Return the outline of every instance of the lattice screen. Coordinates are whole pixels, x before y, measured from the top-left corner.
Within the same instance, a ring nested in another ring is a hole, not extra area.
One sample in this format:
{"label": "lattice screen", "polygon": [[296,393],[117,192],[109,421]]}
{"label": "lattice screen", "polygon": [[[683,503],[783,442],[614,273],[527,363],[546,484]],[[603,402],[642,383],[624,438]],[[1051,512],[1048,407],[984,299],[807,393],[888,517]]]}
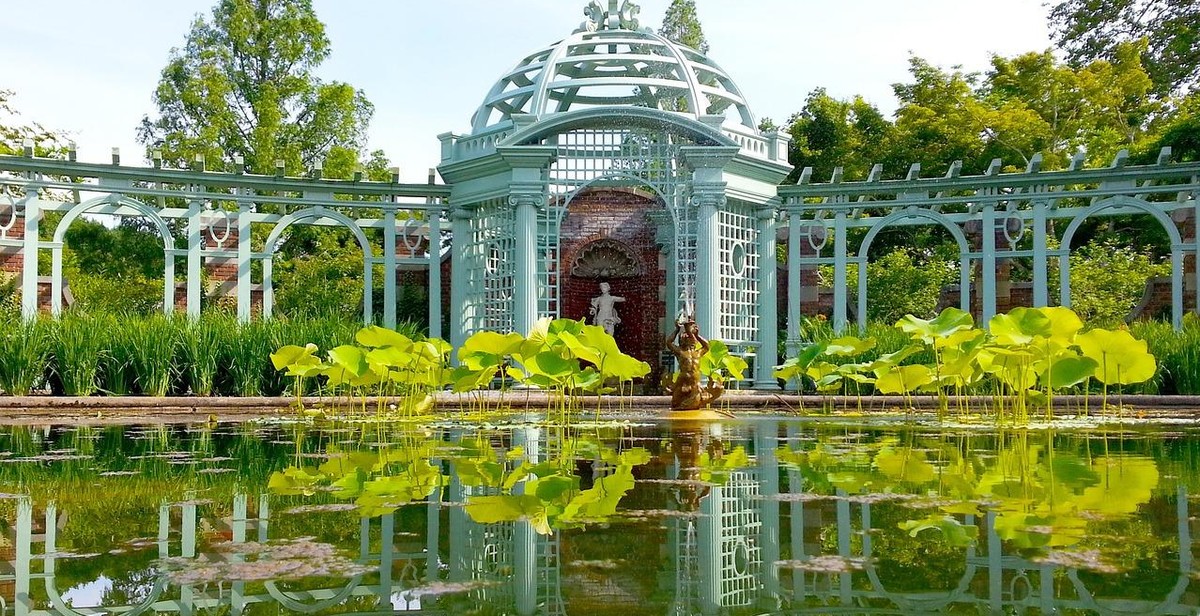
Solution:
{"label": "lattice screen", "polygon": [[674,542],[679,546],[675,564],[675,597],[668,613],[672,616],[690,616],[700,612],[699,587],[699,567],[697,541],[698,528],[695,519],[684,519],[682,520],[671,520],[671,531],[675,534]]}
{"label": "lattice screen", "polygon": [[[472,580],[491,582],[505,582],[513,570],[513,523],[481,524],[469,523],[468,528],[468,553],[473,556],[470,562],[470,575]],[[514,601],[512,584],[500,583],[483,587],[475,591],[476,598],[495,605],[510,605]]]}
{"label": "lattice screen", "polygon": [[719,236],[720,314],[720,336],[736,354],[751,351],[757,339],[758,333],[757,309],[759,294],[756,282],[760,265],[757,244],[756,220],[752,207],[743,202],[731,200],[718,214]]}
{"label": "lattice screen", "polygon": [[726,484],[717,490],[719,496],[721,577],[720,584],[720,604],[724,607],[746,606],[754,604],[758,595],[758,582],[762,565],[759,540],[761,532],[761,520],[758,507],[759,499],[759,483],[754,471],[732,472]]}
{"label": "lattice screen", "polygon": [[470,244],[465,247],[468,275],[466,317],[468,333],[484,329],[501,332],[514,331],[513,283],[515,260],[514,227],[514,209],[499,201],[493,201],[481,205],[471,221],[472,235]]}
{"label": "lattice screen", "polygon": [[[694,267],[695,226],[693,208],[687,207],[685,179],[690,176],[680,160],[680,146],[691,144],[677,135],[634,130],[579,130],[561,134],[546,144],[557,146],[557,157],[549,172],[550,204],[539,217],[538,246],[540,260],[538,275],[542,287],[539,291],[539,312],[541,316],[558,316],[560,308],[559,295],[561,282],[558,271],[560,226],[568,205],[567,200],[579,190],[590,185],[650,187],[663,199],[667,208],[676,217],[676,246],[690,246],[693,252],[688,267],[678,267],[677,271],[692,274]],[[677,289],[695,288],[684,283],[681,276],[677,276]],[[679,229],[679,220],[691,218],[691,225]]]}

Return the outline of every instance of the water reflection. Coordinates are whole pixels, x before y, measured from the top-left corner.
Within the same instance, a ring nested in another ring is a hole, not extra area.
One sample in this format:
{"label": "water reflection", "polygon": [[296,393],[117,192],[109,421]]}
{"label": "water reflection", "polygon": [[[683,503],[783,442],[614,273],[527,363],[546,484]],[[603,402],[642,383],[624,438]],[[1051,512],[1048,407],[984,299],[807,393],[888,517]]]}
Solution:
{"label": "water reflection", "polygon": [[491,427],[388,425],[239,425],[130,428],[13,428],[1,433],[0,491],[5,532],[0,539],[0,597],[10,614],[279,613],[675,614],[930,613],[1195,613],[1189,494],[1195,492],[1198,441],[1194,432],[1121,432],[1104,436],[1038,431],[993,432],[871,428],[777,421],[743,423],[654,426],[590,426],[569,430],[532,424]]}

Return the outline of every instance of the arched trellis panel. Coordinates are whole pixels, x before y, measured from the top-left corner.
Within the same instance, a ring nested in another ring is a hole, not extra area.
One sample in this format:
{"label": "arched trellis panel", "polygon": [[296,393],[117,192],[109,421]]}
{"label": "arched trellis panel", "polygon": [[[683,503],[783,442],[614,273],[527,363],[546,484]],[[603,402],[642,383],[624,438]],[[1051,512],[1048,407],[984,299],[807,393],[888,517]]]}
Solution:
{"label": "arched trellis panel", "polygon": [[[547,214],[544,228],[547,232],[539,240],[545,258],[540,267],[539,275],[549,286],[539,307],[543,315],[561,316],[561,306],[558,302],[561,291],[561,277],[554,286],[549,285],[550,273],[546,268],[551,259],[558,260],[561,239],[559,232],[564,218],[575,199],[590,189],[614,185],[623,187],[649,191],[658,204],[655,211],[666,212],[665,220],[657,221],[662,225],[668,225],[671,237],[682,237],[687,231],[680,226],[680,221],[688,218],[687,213],[681,211],[682,200],[671,182],[651,182],[647,178],[623,171],[616,171],[602,174],[588,179],[561,197],[561,204]],[[671,241],[668,249],[667,270],[668,285],[676,280],[680,253],[690,248]],[[677,305],[679,293],[668,290],[666,297],[666,311],[668,315],[676,314],[679,309]]]}
{"label": "arched trellis panel", "polygon": [[[1032,156],[1024,172],[1002,173],[1003,161],[995,159],[982,175],[962,176],[960,163],[953,163],[944,177],[921,177],[919,164],[914,164],[903,179],[885,180],[882,165],[876,165],[865,180],[846,181],[839,167],[826,184],[812,183],[812,168],[803,170],[796,184],[778,187],[787,221],[789,252],[788,268],[788,353],[794,353],[805,340],[798,325],[806,311],[820,310],[819,293],[799,294],[804,268],[825,264],[835,264],[833,324],[839,330],[846,324],[846,263],[864,261],[848,253],[845,241],[848,230],[870,231],[884,225],[924,224],[925,220],[940,220],[943,226],[953,225],[964,233],[955,233],[963,259],[962,307],[977,310],[976,316],[984,325],[992,315],[1020,306],[1049,306],[1050,258],[1059,258],[1063,304],[1069,304],[1069,244],[1082,222],[1094,216],[1151,215],[1171,236],[1172,325],[1178,330],[1189,301],[1200,307],[1200,280],[1191,259],[1200,254],[1200,162],[1173,163],[1171,148],[1164,148],[1152,164],[1131,166],[1128,151],[1119,151],[1109,166],[1086,168],[1084,155],[1075,156],[1066,170],[1043,171],[1041,156]],[[821,256],[825,236],[805,247],[805,229],[833,230],[833,256]],[[1003,263],[1015,259],[1030,260],[1030,281],[1014,280]],[[978,303],[968,302],[967,271],[978,271],[979,279],[968,281],[977,288]],[[1060,246],[1054,246],[1050,230],[1057,224],[1070,228]],[[962,251],[964,236],[972,240],[968,251]]]}
{"label": "arched trellis panel", "polygon": [[1173,222],[1164,212],[1145,200],[1127,196],[1117,196],[1098,201],[1074,217],[1063,234],[1061,248],[1057,253],[1059,257],[1060,289],[1060,305],[1071,308],[1070,259],[1070,247],[1075,234],[1088,219],[1106,210],[1118,208],[1128,208],[1142,212],[1152,217],[1164,228],[1171,241],[1171,254],[1172,324],[1177,329],[1182,326],[1184,300],[1183,263],[1184,246],[1181,235]]}
{"label": "arched trellis panel", "polygon": [[117,193],[92,199],[78,204],[71,208],[56,227],[50,247],[52,254],[51,301],[51,313],[56,316],[60,315],[62,310],[62,263],[65,234],[70,226],[81,216],[89,211],[108,206],[126,207],[151,220],[164,244],[164,255],[165,259],[164,276],[163,313],[171,314],[175,307],[174,259],[184,253],[174,247],[175,239],[167,222],[158,214],[157,210],[141,202]]}
{"label": "arched trellis panel", "polygon": [[374,261],[373,251],[369,240],[361,228],[348,216],[321,206],[317,206],[289,214],[281,219],[272,230],[265,241],[263,268],[263,317],[272,317],[274,300],[272,268],[275,250],[282,235],[290,226],[308,220],[328,219],[337,222],[351,231],[363,251],[364,267],[363,277],[364,281],[363,314],[364,323],[372,322],[373,288],[372,272]]}
{"label": "arched trellis panel", "polygon": [[861,243],[858,256],[854,261],[858,266],[857,324],[860,332],[865,332],[867,323],[867,269],[869,250],[878,234],[887,228],[902,220],[913,218],[922,218],[949,231],[959,248],[960,292],[960,308],[964,311],[970,311],[970,284],[971,256],[970,245],[963,230],[947,217],[937,212],[924,210],[906,209],[891,214],[872,226]]}

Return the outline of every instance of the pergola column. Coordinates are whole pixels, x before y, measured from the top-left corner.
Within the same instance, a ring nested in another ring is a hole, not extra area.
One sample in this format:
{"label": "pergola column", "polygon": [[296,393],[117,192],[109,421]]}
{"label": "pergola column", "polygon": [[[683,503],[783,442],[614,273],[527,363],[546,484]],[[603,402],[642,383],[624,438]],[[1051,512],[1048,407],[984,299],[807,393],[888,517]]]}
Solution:
{"label": "pergola column", "polygon": [[[237,313],[239,322],[245,323],[251,321],[252,309],[251,269],[252,259],[252,236],[250,215],[252,208],[252,202],[238,199],[237,230]],[[264,284],[264,303],[266,290]]]}
{"label": "pergola column", "polygon": [[201,213],[203,204],[198,200],[189,201],[187,213],[187,247],[186,304],[186,311],[189,318],[199,318],[201,311],[202,290],[203,246]]}
{"label": "pergola column", "polygon": [[778,311],[777,302],[776,231],[775,227],[776,213],[774,206],[767,206],[757,210],[759,263],[758,274],[758,314],[759,346],[755,357],[756,374],[755,387],[763,389],[778,387],[774,372],[774,367],[778,360]]}
{"label": "pergola column", "polygon": [[428,221],[428,283],[429,287],[428,300],[428,319],[429,337],[434,338],[442,338],[442,296],[441,247],[441,220],[442,212],[438,210],[430,210]]}
{"label": "pergola column", "polygon": [[451,210],[449,214],[452,234],[450,308],[451,312],[450,334],[450,342],[455,349],[460,348],[466,339],[469,319],[473,312],[473,306],[469,306],[467,300],[470,284],[466,248],[469,244],[472,236],[471,219],[471,211],[459,207]]}
{"label": "pergola column", "polygon": [[693,178],[691,204],[697,208],[697,224],[695,270],[695,319],[703,336],[710,339],[719,338],[722,334],[720,323],[720,254],[719,211],[727,205],[726,186],[724,179],[724,168],[736,155],[739,149],[735,146],[685,146],[680,149],[686,162],[693,170]]}
{"label": "pergola column", "polygon": [[24,204],[24,229],[22,253],[23,260],[22,271],[22,315],[25,320],[31,320],[36,318],[39,310],[38,294],[39,223],[41,218],[41,214],[37,197],[38,185],[31,183],[25,187],[25,193],[22,200]]}
{"label": "pergola column", "polygon": [[545,170],[555,155],[555,148],[548,146],[515,146],[496,149],[511,168],[508,202],[515,210],[513,229],[514,249],[513,296],[513,324],[516,331],[525,335],[531,331],[538,318],[537,238],[538,226],[538,209],[547,206]]}
{"label": "pergola column", "polygon": [[513,233],[515,264],[513,276],[513,291],[514,329],[523,334],[529,333],[537,319],[537,265],[536,261],[537,211],[539,207],[544,207],[546,200],[544,192],[539,185],[538,189],[520,188],[510,192],[509,203],[515,210]]}

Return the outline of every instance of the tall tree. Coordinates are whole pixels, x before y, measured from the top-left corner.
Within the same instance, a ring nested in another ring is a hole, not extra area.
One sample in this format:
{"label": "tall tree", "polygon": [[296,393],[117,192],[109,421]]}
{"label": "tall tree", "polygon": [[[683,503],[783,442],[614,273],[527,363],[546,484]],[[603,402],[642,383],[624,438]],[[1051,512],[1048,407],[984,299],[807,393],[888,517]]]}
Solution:
{"label": "tall tree", "polygon": [[1153,80],[1156,93],[1163,94],[1196,89],[1200,84],[1200,3],[1195,0],[1059,0],[1052,5],[1050,16],[1056,43],[1067,52],[1072,63],[1082,63],[1098,59],[1114,59],[1120,43],[1145,39],[1148,44],[1143,57],[1147,71]]}
{"label": "tall tree", "polygon": [[709,45],[704,34],[703,29],[698,17],[694,0],[673,0],[665,14],[662,26],[659,30],[658,34],[676,43],[695,49],[703,54],[707,54],[709,50]]}
{"label": "tall tree", "polygon": [[138,135],[141,144],[161,150],[165,164],[184,167],[198,154],[204,154],[211,169],[241,156],[249,172],[274,173],[276,159],[284,161],[287,173],[300,173],[331,155],[345,159],[349,150],[356,159],[374,108],[362,92],[343,82],[322,82],[312,72],[331,52],[324,26],[313,10],[311,0],[219,0],[208,19],[197,16],[182,48],[173,49],[153,98],[159,111],[156,118],[144,117]]}
{"label": "tall tree", "polygon": [[[708,53],[709,47],[696,11],[694,0],[673,0],[666,12],[658,34],[673,42],[696,50],[704,54]],[[686,97],[666,97],[659,102],[659,107],[665,110],[685,112],[689,111]],[[716,83],[710,79],[709,83]]]}

